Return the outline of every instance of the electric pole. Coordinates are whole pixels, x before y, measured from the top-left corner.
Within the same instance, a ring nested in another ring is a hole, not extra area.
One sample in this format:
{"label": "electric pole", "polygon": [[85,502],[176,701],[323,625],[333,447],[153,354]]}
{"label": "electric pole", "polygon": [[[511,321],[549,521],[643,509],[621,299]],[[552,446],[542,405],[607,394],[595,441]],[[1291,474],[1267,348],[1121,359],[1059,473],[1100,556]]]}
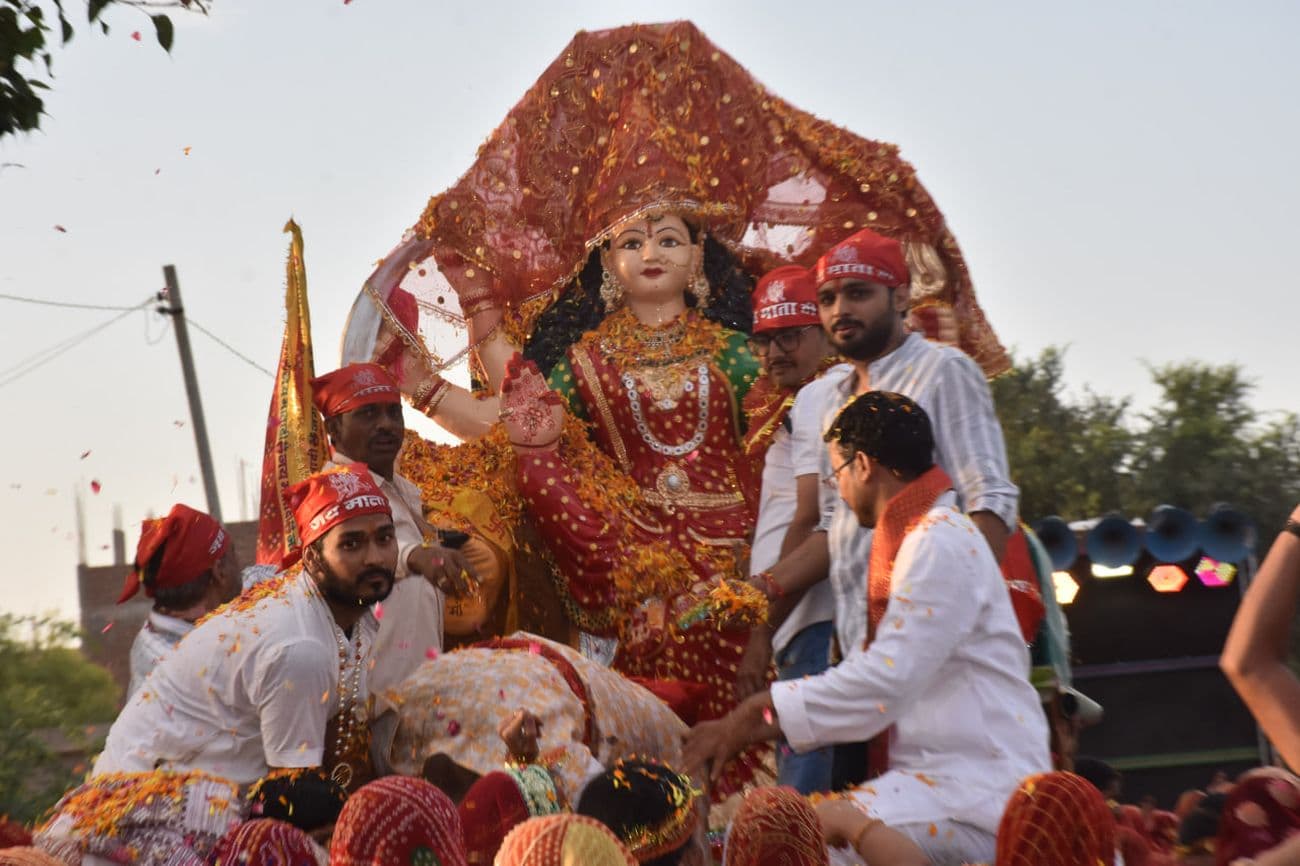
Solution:
{"label": "electric pole", "polygon": [[194,432],[200,467],[206,495],[208,513],[218,522],[222,520],[215,475],[210,450],[201,399],[175,267],[171,264],[163,267],[166,289],[157,296],[160,303],[166,302],[166,306],[160,306],[157,311],[172,317]]}

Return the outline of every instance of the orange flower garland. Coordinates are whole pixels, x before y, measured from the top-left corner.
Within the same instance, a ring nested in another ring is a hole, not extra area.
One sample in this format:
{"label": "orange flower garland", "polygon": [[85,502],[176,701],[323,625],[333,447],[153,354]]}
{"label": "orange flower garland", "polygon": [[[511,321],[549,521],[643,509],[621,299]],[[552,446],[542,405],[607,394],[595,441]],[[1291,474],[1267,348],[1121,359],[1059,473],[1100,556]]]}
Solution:
{"label": "orange flower garland", "polygon": [[156,771],[151,773],[117,773],[101,775],[67,795],[57,806],[58,814],[70,817],[76,829],[98,836],[110,837],[117,835],[120,822],[135,810],[161,800],[179,803],[184,799],[187,787],[195,782],[206,781],[229,790],[229,797],[209,797],[209,809],[226,809],[238,796],[238,786],[222,778],[198,771],[176,772]]}

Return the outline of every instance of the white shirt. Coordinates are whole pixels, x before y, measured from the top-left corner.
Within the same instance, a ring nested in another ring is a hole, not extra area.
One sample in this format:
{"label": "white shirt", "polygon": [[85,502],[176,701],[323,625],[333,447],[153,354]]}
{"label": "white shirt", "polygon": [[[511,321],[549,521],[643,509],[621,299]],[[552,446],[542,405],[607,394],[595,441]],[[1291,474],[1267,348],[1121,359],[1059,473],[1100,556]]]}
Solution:
{"label": "white shirt", "polygon": [[151,610],[132,644],[129,656],[130,679],[127,696],[134,695],[161,659],[187,634],[195,628],[191,622]]}
{"label": "white shirt", "polygon": [[[1013,529],[1017,519],[1018,489],[1010,480],[1004,440],[987,382],[980,368],[961,350],[927,341],[921,334],[910,334],[896,350],[868,365],[871,388],[900,393],[912,398],[930,417],[936,445],[934,459],[951,476],[960,506],[965,512],[991,511]],[[794,423],[796,476],[817,472],[823,480],[823,528],[827,529],[830,558],[829,578],[835,602],[836,629],[842,653],[862,644],[866,633],[865,602],[865,565],[869,557],[871,531],[863,528],[839,495],[829,451],[822,437],[844,405],[854,398],[858,383],[853,366],[845,364],[843,374],[831,379],[829,373],[801,390],[792,413],[805,404]],[[817,419],[814,427],[808,417]]]}
{"label": "white shirt", "polygon": [[[237,602],[223,608],[194,629],[157,666],[145,686],[133,695],[112,727],[93,774],[149,771],[156,768],[205,771],[241,785],[255,782],[272,768],[316,767],[323,761],[327,721],[340,710],[340,680],[349,693],[357,675],[357,709],[364,709],[369,650],[378,626],[371,612],[365,613],[346,638],[306,572],[285,580],[278,590],[245,609]],[[339,640],[343,641],[345,661],[341,672]]]}
{"label": "white shirt", "polygon": [[[412,551],[424,544],[427,524],[424,515],[421,492],[416,485],[396,472],[391,480],[371,471],[372,476],[389,499],[398,547],[397,580],[389,597],[380,608],[382,615],[374,647],[374,664],[369,672],[371,692],[378,695],[395,686],[416,670],[431,652],[441,652],[443,644],[445,615],[445,598],[443,593],[418,574],[412,575],[407,561]],[[335,450],[332,461],[325,467],[357,462]]]}
{"label": "white shirt", "polygon": [[[791,409],[792,475],[796,479],[802,476],[815,475],[819,477],[819,504],[822,516],[817,531],[828,531],[840,495],[833,478],[828,481],[824,475],[824,459],[827,449],[822,437],[825,428],[823,420],[831,410],[843,405],[840,386],[855,371],[851,364],[839,364],[825,371],[822,376],[801,388]],[[869,551],[870,530],[852,533],[859,546],[854,549],[835,544],[830,535],[827,540],[830,555],[828,579],[817,584],[826,587],[831,596],[836,635],[843,652],[854,646],[861,646],[865,635],[866,600],[865,595],[865,575],[861,575],[861,590],[856,598],[836,592],[837,582],[830,577],[841,562],[866,562]],[[852,569],[841,564],[841,570],[851,571]],[[837,564],[837,554],[842,560]]]}
{"label": "white shirt", "polygon": [[[768,570],[779,561],[782,544],[796,510],[796,492],[793,468],[792,438],[783,425],[776,430],[766,454],[762,478],[759,508],[750,555],[751,575]],[[774,654],[779,654],[800,631],[813,624],[830,621],[834,614],[834,603],[828,582],[822,581],[807,590],[773,635],[771,642]]]}
{"label": "white shirt", "polygon": [[891,820],[902,823],[948,818],[995,833],[1007,799],[1023,777],[1050,769],[1048,728],[1037,694],[1028,681],[1029,660],[1001,573],[985,540],[949,492],[942,495],[923,521],[905,537],[894,563],[890,597],[875,639],[868,649],[853,648],[842,662],[822,675],[773,684],[772,695],[783,735],[798,752],[834,743],[866,740],[893,726],[889,752],[890,772],[923,782],[927,795],[915,798],[915,814],[909,814],[909,803],[894,803],[889,809]]}

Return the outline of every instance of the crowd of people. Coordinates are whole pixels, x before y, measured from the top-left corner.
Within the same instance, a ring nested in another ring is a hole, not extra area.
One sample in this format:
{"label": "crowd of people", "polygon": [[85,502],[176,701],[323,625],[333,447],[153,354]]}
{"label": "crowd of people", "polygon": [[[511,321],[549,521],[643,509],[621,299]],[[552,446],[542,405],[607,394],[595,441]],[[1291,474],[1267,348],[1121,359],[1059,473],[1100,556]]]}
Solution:
{"label": "crowd of people", "polygon": [[[1063,644],[1042,551],[1024,528],[987,379],[1006,362],[975,302],[960,254],[932,203],[895,151],[817,121],[773,97],[687,24],[582,34],[496,131],[460,184],[432,200],[419,224],[368,281],[344,342],[350,363],[312,381],[307,397],[328,431],[331,458],[279,492],[292,519],[269,577],[242,588],[226,528],[183,504],[144,526],[123,599],[143,590],[155,603],[131,653],[131,691],[90,774],[0,864],[369,864],[543,866],[722,864],[926,866],[1207,862],[1297,863],[1288,835],[1300,827],[1300,785],[1279,770],[1263,771],[1183,804],[1173,831],[1150,808],[1135,815],[1107,801],[1108,774],[1076,759],[1070,723],[1055,710],[1067,670],[1045,691],[1030,684],[1031,648]],[[1280,661],[1300,585],[1300,528],[1291,523],[1263,566],[1225,649],[1224,668],[1285,756],[1300,757],[1300,685]],[[450,296],[472,339],[473,390],[446,381],[424,336]],[[545,572],[566,628],[544,634],[527,630],[519,579],[528,560]],[[804,226],[836,228],[744,259],[740,234],[804,209]],[[439,451],[406,432],[403,400],[465,441]],[[451,631],[466,598],[481,601],[472,641]],[[435,301],[411,282],[431,268],[443,282]],[[797,175],[802,203],[772,193]]]}

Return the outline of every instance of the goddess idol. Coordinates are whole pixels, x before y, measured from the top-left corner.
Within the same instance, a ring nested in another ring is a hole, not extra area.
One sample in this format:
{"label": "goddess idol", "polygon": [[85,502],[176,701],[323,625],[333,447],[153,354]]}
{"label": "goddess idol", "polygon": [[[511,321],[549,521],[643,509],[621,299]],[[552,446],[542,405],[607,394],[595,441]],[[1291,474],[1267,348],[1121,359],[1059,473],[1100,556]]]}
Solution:
{"label": "goddess idol", "polygon": [[[756,470],[744,458],[742,401],[759,371],[745,344],[754,275],[781,264],[810,264],[823,249],[864,225],[905,242],[917,317],[938,316],[957,332],[951,336],[991,375],[1008,367],[1007,358],[976,304],[960,251],[931,199],[892,145],[866,140],[797,109],[773,95],[687,21],[578,34],[511,111],[455,186],[432,198],[418,222],[369,278],[352,310],[344,342],[344,362],[375,359],[393,369],[413,405],[466,443],[450,448],[408,438],[401,471],[422,486],[431,522],[456,525],[493,543],[509,563],[524,545],[522,525],[534,528],[563,607],[590,654],[612,649],[612,665],[628,675],[681,684],[680,698],[702,719],[728,712],[748,627],[729,617],[699,618],[693,603],[725,586],[754,521],[749,497]],[[754,756],[735,761],[714,795],[726,795],[750,777]],[[477,388],[461,388],[440,375],[466,356]]]}

